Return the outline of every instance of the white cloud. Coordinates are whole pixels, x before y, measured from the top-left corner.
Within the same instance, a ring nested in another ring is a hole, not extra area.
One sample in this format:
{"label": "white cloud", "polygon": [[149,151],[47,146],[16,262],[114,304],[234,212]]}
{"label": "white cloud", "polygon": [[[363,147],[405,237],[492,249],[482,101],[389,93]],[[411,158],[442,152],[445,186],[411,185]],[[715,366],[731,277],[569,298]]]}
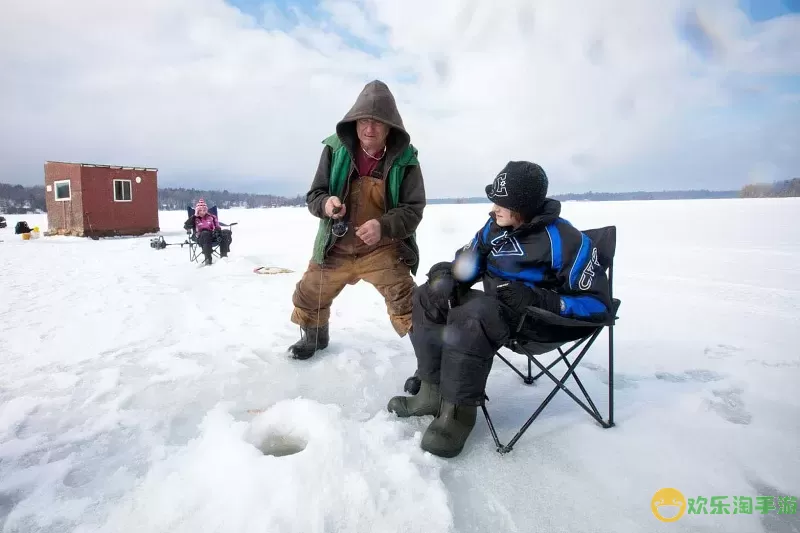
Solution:
{"label": "white cloud", "polygon": [[[430,196],[481,195],[483,186],[510,159],[531,159],[544,165],[556,190],[615,189],[614,169],[636,166],[643,177],[617,176],[640,189],[670,188],[670,181],[648,182],[649,169],[643,161],[666,143],[673,154],[682,133],[704,127],[695,117],[713,107],[734,113],[741,79],[759,86],[762,74],[800,74],[800,18],[789,16],[753,25],[731,0],[697,1],[696,22],[713,51],[707,59],[696,54],[676,28],[687,17],[685,0],[591,2],[570,0],[556,2],[451,0],[326,0],[318,7],[329,16],[320,21],[296,9],[291,20],[267,5],[259,21],[219,0],[144,0],[136,2],[30,0],[4,4],[0,21],[0,181],[40,183],[43,161],[53,159],[159,166],[162,184],[179,175],[186,186],[238,184],[259,179],[289,182],[282,190],[304,192],[314,172],[323,139],[344,114],[365,82],[378,77],[390,84],[420,155]],[[748,179],[748,167],[764,161],[736,161],[737,154],[721,155],[719,168],[738,163],[742,174],[727,177],[732,187]],[[775,169],[776,175],[797,170],[797,155]],[[355,48],[355,38],[380,51],[379,56]],[[697,165],[698,179],[708,176],[709,160]],[[784,97],[780,102],[797,115],[797,102]],[[700,157],[688,142],[682,147],[688,159]],[[775,128],[798,127],[776,120]]]}

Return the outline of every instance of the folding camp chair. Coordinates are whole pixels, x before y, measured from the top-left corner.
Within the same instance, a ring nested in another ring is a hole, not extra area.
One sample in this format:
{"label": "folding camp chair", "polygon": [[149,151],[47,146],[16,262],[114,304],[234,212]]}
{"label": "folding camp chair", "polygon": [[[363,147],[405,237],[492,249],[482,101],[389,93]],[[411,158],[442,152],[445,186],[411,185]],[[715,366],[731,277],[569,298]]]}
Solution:
{"label": "folding camp chair", "polygon": [[[527,356],[527,373],[523,373],[498,351],[496,355],[521,377],[524,383],[530,385],[543,375],[547,375],[556,385],[507,445],[501,444],[485,404],[481,406],[498,452],[502,454],[508,453],[558,392],[563,391],[581,407],[604,428],[613,427],[613,368],[614,352],[613,329],[617,319],[617,314],[621,301],[613,298],[613,263],[616,246],[616,226],[610,226],[583,231],[597,248],[600,267],[607,273],[612,307],[610,318],[604,323],[589,322],[568,318],[530,306],[506,346],[515,353]],[[575,371],[587,352],[604,328],[608,328],[608,419],[604,420]],[[566,341],[544,343],[526,336],[525,331],[534,331],[537,325],[558,327],[565,332],[575,331]],[[556,350],[560,355],[546,367],[536,357]],[[559,380],[549,370],[561,361],[567,365],[567,372]],[[585,398],[586,404],[565,385],[569,377],[573,378]],[[568,356],[581,345],[585,345],[572,363]],[[541,369],[538,374],[532,376],[532,364]],[[565,351],[562,347],[570,342],[572,346]]]}
{"label": "folding camp chair", "polygon": [[[197,241],[196,228],[192,227],[186,230],[188,237],[182,244],[188,245],[190,257],[190,261],[195,262],[200,262],[203,258],[202,249]],[[215,237],[212,241],[212,257],[216,256],[217,258],[221,257],[219,249],[222,241]],[[208,212],[219,219],[217,205],[208,208]],[[195,212],[195,208],[187,205],[188,218],[193,216]],[[226,224],[220,221],[220,226],[224,228],[230,228],[238,223]]]}

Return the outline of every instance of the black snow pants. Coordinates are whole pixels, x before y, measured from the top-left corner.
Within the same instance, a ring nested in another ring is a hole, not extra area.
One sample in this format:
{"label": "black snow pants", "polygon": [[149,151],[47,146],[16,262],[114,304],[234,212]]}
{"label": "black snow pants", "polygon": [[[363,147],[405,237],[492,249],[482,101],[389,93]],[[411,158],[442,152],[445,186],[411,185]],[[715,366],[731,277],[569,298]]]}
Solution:
{"label": "black snow pants", "polygon": [[[215,240],[213,232],[206,230],[201,230],[197,236],[197,242],[200,247],[207,261],[211,259],[212,249]],[[222,231],[217,233],[217,239],[220,245],[220,256],[225,258],[228,254],[232,238],[232,234],[230,230],[220,230]]]}
{"label": "black snow pants", "polygon": [[415,289],[413,297],[412,330],[409,334],[417,359],[419,378],[430,383],[439,384],[440,392],[443,399],[454,404],[476,406],[483,403],[485,387],[496,351],[508,340],[511,330],[502,315],[498,300],[480,291],[470,290],[460,298],[459,304],[451,309],[437,305],[431,297],[431,289],[427,282]]}

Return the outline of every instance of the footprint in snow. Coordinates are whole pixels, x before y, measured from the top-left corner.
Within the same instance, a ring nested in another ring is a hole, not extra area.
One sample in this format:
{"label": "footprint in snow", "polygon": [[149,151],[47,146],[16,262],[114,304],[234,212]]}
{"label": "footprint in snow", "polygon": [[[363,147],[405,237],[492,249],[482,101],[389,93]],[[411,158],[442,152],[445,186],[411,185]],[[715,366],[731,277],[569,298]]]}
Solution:
{"label": "footprint in snow", "polygon": [[656,372],[655,375],[656,378],[664,381],[680,383],[685,382],[709,382],[718,381],[724,379],[723,375],[713,371],[702,369],[689,369],[680,374],[665,372]]}
{"label": "footprint in snow", "polygon": [[[626,374],[614,373],[613,377],[614,381],[614,390],[619,390],[639,387],[638,386],[638,382],[643,378],[637,376]],[[597,374],[597,378],[602,384],[607,385],[608,383],[608,368],[589,362],[582,362],[580,366]],[[576,372],[576,373],[580,372],[580,367]],[[565,368],[562,363],[562,368]]]}
{"label": "footprint in snow", "polygon": [[731,357],[742,351],[742,349],[735,346],[722,344],[718,344],[711,347],[706,347],[704,350],[704,355],[705,355],[712,359],[718,359]]}
{"label": "footprint in snow", "polygon": [[713,398],[706,401],[712,410],[724,419],[732,423],[742,425],[749,425],[752,421],[752,415],[746,409],[742,396],[743,389],[736,387],[731,388],[712,390]]}

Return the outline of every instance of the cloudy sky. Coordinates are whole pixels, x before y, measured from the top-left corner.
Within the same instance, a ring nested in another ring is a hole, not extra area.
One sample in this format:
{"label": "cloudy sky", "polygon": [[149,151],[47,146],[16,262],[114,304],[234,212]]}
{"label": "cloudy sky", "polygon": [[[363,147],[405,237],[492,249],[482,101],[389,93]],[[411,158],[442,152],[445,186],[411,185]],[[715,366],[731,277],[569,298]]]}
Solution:
{"label": "cloudy sky", "polygon": [[326,0],[318,1],[200,0],[0,0],[0,182],[42,184],[44,161],[57,160],[158,167],[161,186],[208,187],[292,195],[307,191],[325,138],[368,80],[379,78],[390,84],[420,157],[429,197],[477,196],[509,158],[538,161],[550,175],[552,193],[700,188],[731,189],[752,181],[772,181],[800,174],[800,0],[395,0]]}

